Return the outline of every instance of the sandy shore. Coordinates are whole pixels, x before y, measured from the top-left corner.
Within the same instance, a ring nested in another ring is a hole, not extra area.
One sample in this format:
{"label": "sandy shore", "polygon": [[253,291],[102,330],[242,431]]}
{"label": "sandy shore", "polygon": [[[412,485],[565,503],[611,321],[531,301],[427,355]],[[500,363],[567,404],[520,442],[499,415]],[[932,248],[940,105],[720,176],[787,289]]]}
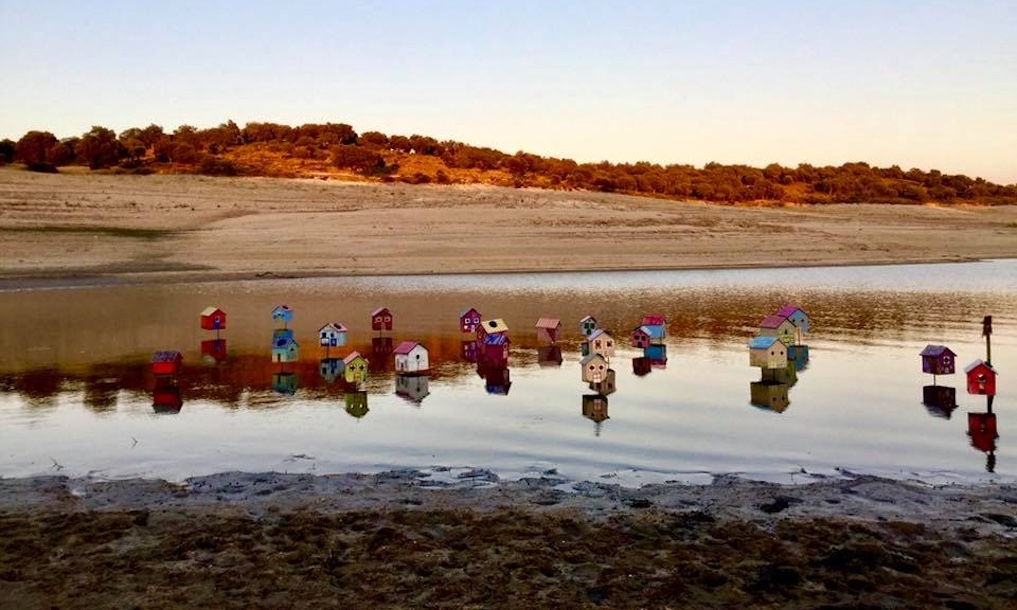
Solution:
{"label": "sandy shore", "polygon": [[178,176],[45,175],[5,168],[0,169],[0,281],[20,283],[116,278],[125,281],[172,281],[291,276],[544,271],[563,270],[693,268],[941,262],[1017,256],[1017,207],[843,205],[772,207],[737,207],[675,202],[608,194],[525,190],[478,186],[420,186],[255,178],[237,179]]}

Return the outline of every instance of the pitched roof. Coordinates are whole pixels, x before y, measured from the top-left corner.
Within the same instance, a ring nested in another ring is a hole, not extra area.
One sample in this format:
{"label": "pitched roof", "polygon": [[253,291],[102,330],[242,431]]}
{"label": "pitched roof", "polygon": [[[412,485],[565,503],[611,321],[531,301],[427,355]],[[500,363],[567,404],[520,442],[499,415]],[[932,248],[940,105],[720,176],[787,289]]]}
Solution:
{"label": "pitched roof", "polygon": [[491,320],[486,320],[482,321],[481,326],[487,333],[498,333],[507,332],[509,328],[503,319],[493,319]]}
{"label": "pitched roof", "polygon": [[596,322],[595,318],[591,315],[588,315],[583,317],[580,321],[581,324],[586,322],[587,321],[591,321]]}
{"label": "pitched roof", "polygon": [[561,320],[556,318],[552,318],[540,317],[535,326],[536,328],[551,329],[555,329],[561,327]]}
{"label": "pitched roof", "polygon": [[580,365],[585,365],[592,361],[592,360],[597,359],[602,360],[606,362],[606,358],[600,354],[596,353],[591,353],[580,360]]}
{"label": "pitched roof", "polygon": [[406,355],[410,353],[415,347],[419,345],[423,347],[419,342],[415,341],[403,341],[396,347],[393,353],[395,354]]}
{"label": "pitched roof", "polygon": [[341,323],[337,322],[330,322],[323,326],[318,332],[324,331],[331,328],[337,332],[347,332],[348,329]]}
{"label": "pitched roof", "polygon": [[356,359],[363,359],[366,363],[367,359],[362,356],[359,352],[353,351],[343,359],[344,364],[348,365]]}
{"label": "pitched roof", "polygon": [[755,336],[748,342],[748,347],[751,349],[767,349],[775,343],[781,341],[777,337],[769,336]]}
{"label": "pitched roof", "polygon": [[664,337],[664,325],[647,325],[643,324],[640,328],[642,330],[651,338],[655,339],[659,339]]}
{"label": "pitched roof", "polygon": [[387,313],[391,314],[391,313],[387,307],[382,307],[375,310],[371,313],[372,318],[373,317],[380,314],[384,312]]}
{"label": "pitched roof", "polygon": [[920,354],[922,356],[936,357],[948,353],[952,356],[957,356],[954,352],[947,347],[942,345],[935,345],[929,344],[924,348]]}
{"label": "pitched roof", "polygon": [[498,334],[489,334],[484,337],[484,341],[485,345],[505,345],[510,344],[510,340],[506,335]]}
{"label": "pitched roof", "polygon": [[762,319],[759,325],[760,328],[774,329],[779,328],[783,324],[789,322],[786,317],[779,315],[769,315]]}
{"label": "pitched roof", "polygon": [[179,351],[171,350],[166,350],[162,351],[157,351],[153,353],[151,362],[155,363],[158,362],[171,362],[179,360],[182,360],[182,356]]}
{"label": "pitched roof", "polygon": [[648,315],[643,317],[641,322],[641,326],[664,325],[666,322],[665,316],[661,315]]}
{"label": "pitched roof", "polygon": [[975,369],[980,366],[984,366],[990,371],[994,374],[998,374],[998,373],[991,364],[980,359],[973,362],[963,369],[965,373],[969,373]]}
{"label": "pitched roof", "polygon": [[291,311],[290,307],[285,304],[284,304],[276,306],[273,310],[273,313],[280,312],[287,312]]}
{"label": "pitched roof", "polygon": [[587,339],[590,340],[594,339],[603,335],[609,338],[612,336],[608,332],[602,329],[595,329],[588,337]]}
{"label": "pitched roof", "polygon": [[205,317],[210,316],[217,312],[225,313],[220,308],[213,306],[208,306],[201,312],[201,316]]}
{"label": "pitched roof", "polygon": [[477,313],[479,317],[479,311],[472,307],[468,307],[460,311],[459,316],[461,318],[471,311]]}
{"label": "pitched roof", "polygon": [[799,311],[807,316],[806,312],[798,306],[793,304],[785,304],[778,310],[777,315],[788,318],[795,313]]}

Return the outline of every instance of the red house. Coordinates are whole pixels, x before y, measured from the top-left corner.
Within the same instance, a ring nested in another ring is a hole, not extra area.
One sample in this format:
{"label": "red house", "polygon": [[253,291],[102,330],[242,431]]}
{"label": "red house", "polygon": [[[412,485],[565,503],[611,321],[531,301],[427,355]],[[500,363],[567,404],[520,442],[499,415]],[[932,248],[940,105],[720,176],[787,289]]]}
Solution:
{"label": "red house", "polygon": [[996,379],[997,373],[993,367],[988,363],[981,360],[976,360],[964,369],[967,380],[967,392],[970,394],[995,396],[996,392]]}
{"label": "red house", "polygon": [[382,307],[372,312],[371,316],[372,322],[372,330],[376,331],[387,330],[391,331],[393,327],[393,317],[389,309]]}
{"label": "red house", "polygon": [[631,336],[631,346],[637,348],[645,348],[649,346],[652,338],[646,326],[641,326],[633,329]]}
{"label": "red house", "polygon": [[158,351],[153,354],[152,359],[152,371],[154,375],[161,376],[174,376],[179,374],[182,364],[183,359],[181,354],[177,351]]}
{"label": "red house", "polygon": [[460,312],[459,319],[460,331],[463,333],[475,333],[479,324],[480,326],[482,316],[476,309],[471,307]]}
{"label": "red house", "polygon": [[203,330],[224,330],[226,327],[226,314],[220,309],[216,307],[207,307],[200,315],[200,325]]}
{"label": "red house", "polygon": [[153,393],[153,410],[157,413],[178,413],[181,409],[183,403],[179,387],[175,386],[163,386],[155,389]]}
{"label": "red house", "polygon": [[999,436],[997,430],[996,417],[994,413],[968,413],[968,434],[971,440],[972,447],[986,453],[996,451],[996,446],[995,441]]}
{"label": "red house", "polygon": [[510,341],[507,335],[495,334],[485,336],[484,343],[484,362],[490,368],[500,368],[507,367],[508,363]]}
{"label": "red house", "polygon": [[550,344],[556,343],[561,332],[562,326],[561,321],[555,318],[540,317],[535,326],[537,330],[537,335],[538,341]]}
{"label": "red house", "polygon": [[666,320],[665,316],[661,315],[647,315],[642,318],[640,325],[643,326],[666,326]]}

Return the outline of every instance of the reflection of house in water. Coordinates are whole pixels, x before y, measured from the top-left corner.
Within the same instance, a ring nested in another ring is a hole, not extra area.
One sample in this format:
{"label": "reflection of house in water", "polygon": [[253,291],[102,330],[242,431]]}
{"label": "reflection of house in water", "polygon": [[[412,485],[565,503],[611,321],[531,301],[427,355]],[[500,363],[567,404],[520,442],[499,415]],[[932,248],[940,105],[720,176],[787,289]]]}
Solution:
{"label": "reflection of house in water", "polygon": [[277,372],[272,374],[271,385],[272,389],[277,393],[285,395],[290,395],[295,394],[298,388],[298,378],[295,372]]}
{"label": "reflection of house in water", "polygon": [[180,388],[176,385],[164,385],[155,387],[153,394],[153,411],[158,414],[175,414],[180,412],[183,403]]}
{"label": "reflection of house in water", "polygon": [[388,357],[393,351],[393,342],[391,337],[374,337],[372,340],[372,349],[371,353],[372,357],[369,364],[372,372],[380,373],[386,371],[391,361]]}
{"label": "reflection of house in water", "polygon": [[477,341],[473,340],[468,341],[461,341],[461,357],[467,362],[476,363],[478,358],[478,352]]}
{"label": "reflection of house in water", "polygon": [[561,365],[563,361],[562,353],[560,346],[542,346],[537,348],[537,355],[538,365],[544,367],[557,367]]}
{"label": "reflection of house in water", "polygon": [[652,344],[644,348],[644,355],[649,361],[651,366],[657,368],[665,368],[667,363],[667,349],[666,345],[660,344]]}
{"label": "reflection of house in water", "polygon": [[987,398],[987,411],[983,413],[968,413],[968,434],[973,448],[986,453],[986,470],[994,473],[996,461],[995,457],[996,441],[999,437],[996,416],[993,412],[992,407],[993,398],[990,394]]}
{"label": "reflection of house in water", "polygon": [[609,419],[608,410],[608,401],[607,397],[600,394],[587,394],[582,396],[582,415],[596,423],[595,434],[599,436],[602,422]]}
{"label": "reflection of house in water", "polygon": [[769,409],[775,412],[781,413],[786,410],[790,403],[788,395],[789,388],[786,383],[759,381],[750,383],[750,401],[752,405]]}
{"label": "reflection of house in water", "polygon": [[783,368],[761,369],[761,381],[765,382],[786,384],[792,388],[797,382],[797,370],[793,363],[788,363]]}
{"label": "reflection of house in water", "polygon": [[806,345],[791,345],[786,347],[788,361],[793,363],[797,371],[801,371],[805,369],[809,360],[809,347]]}
{"label": "reflection of house in water", "polygon": [[201,341],[200,350],[204,360],[210,363],[221,363],[226,359],[227,351],[227,344],[225,339],[215,339],[213,340],[205,340]]}
{"label": "reflection of house in water", "polygon": [[633,358],[632,360],[633,374],[640,377],[647,375],[651,372],[652,368],[649,358],[643,356],[641,357]]}
{"label": "reflection of house in water", "polygon": [[320,360],[319,365],[319,374],[321,378],[328,382],[333,382],[342,377],[345,368],[343,360],[338,358],[325,358]]}
{"label": "reflection of house in water", "polygon": [[606,372],[603,380],[598,382],[590,382],[589,385],[590,389],[599,394],[604,396],[608,396],[612,394],[616,391],[616,372],[612,369],[609,368]]}
{"label": "reflection of house in water", "polygon": [[353,417],[359,419],[365,416],[369,412],[368,403],[368,394],[364,391],[347,391],[344,396],[346,412]]}
{"label": "reflection of house in water", "polygon": [[922,401],[931,415],[949,419],[953,411],[957,408],[955,388],[935,385],[923,386],[923,397]]}
{"label": "reflection of house in water", "polygon": [[510,373],[508,367],[497,367],[493,368],[484,368],[485,389],[488,394],[499,395],[507,395],[511,386]]}
{"label": "reflection of house in water", "polygon": [[410,375],[396,374],[395,393],[399,396],[414,403],[420,403],[425,397],[429,395],[429,378],[425,375]]}

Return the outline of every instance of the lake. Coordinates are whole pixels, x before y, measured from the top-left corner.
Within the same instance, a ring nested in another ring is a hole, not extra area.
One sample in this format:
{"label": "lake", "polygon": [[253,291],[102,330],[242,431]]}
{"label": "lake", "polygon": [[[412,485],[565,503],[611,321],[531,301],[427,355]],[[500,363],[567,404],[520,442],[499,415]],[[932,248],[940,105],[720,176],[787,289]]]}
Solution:
{"label": "lake", "polygon": [[[854,472],[937,483],[1017,480],[1017,418],[1013,399],[1017,337],[1017,259],[974,263],[861,267],[291,279],[215,283],[0,290],[0,477],[57,474],[103,478],[150,477],[173,480],[228,470],[333,473],[415,468],[439,478],[493,472],[504,479],[555,474],[571,480],[604,480],[631,486],[660,481],[709,482],[715,474],[735,473],[754,479],[793,483]],[[809,313],[808,360],[773,378],[750,366],[747,344],[763,318],[787,302],[795,302]],[[469,306],[508,323],[511,343],[507,367],[478,367],[458,326],[458,313]],[[615,386],[597,393],[581,380],[579,319],[589,314],[618,341],[617,353],[610,360]],[[328,350],[332,359],[356,350],[369,358],[370,378],[357,389],[323,374],[317,330],[333,320],[349,327],[349,345]],[[992,362],[999,374],[997,397],[967,394],[963,366],[987,355],[981,321],[993,315]],[[272,363],[273,308],[285,302],[295,314],[289,326],[300,347],[298,362]],[[402,340],[418,340],[430,350],[430,371],[425,377],[396,376],[391,351]],[[648,313],[667,316],[667,338],[649,354],[629,345],[628,335]],[[919,354],[927,344],[944,344],[957,354],[956,375],[923,374]],[[156,350],[179,350],[183,368],[173,384],[156,381],[149,361]],[[561,318],[564,330],[554,349],[540,342],[534,325],[540,317]],[[199,312],[212,304],[228,313],[228,325],[220,334],[199,328]],[[383,305],[394,314],[392,331],[371,331],[370,313]],[[945,398],[923,402],[923,388],[934,384],[956,394]]]}

